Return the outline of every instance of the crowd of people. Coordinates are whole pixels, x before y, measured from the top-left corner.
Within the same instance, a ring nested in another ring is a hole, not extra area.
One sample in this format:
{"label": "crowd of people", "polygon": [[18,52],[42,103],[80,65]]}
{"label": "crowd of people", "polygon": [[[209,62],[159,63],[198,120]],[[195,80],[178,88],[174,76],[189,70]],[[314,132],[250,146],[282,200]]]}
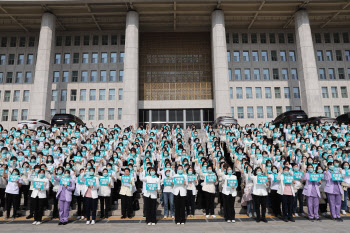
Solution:
{"label": "crowd of people", "polygon": [[[193,126],[184,129],[177,125],[164,124],[160,129],[148,126],[135,128],[116,125],[105,127],[101,124],[96,127],[71,124],[63,126],[39,127],[35,130],[29,130],[26,124],[21,128],[4,129],[0,124],[0,149],[1,153],[0,184],[0,207],[5,220],[12,220],[18,216],[18,210],[29,210],[28,220],[34,217],[33,225],[41,225],[44,212],[52,206],[52,218],[59,218],[59,226],[68,224],[69,212],[73,204],[77,206],[76,219],[86,219],[86,224],[95,224],[99,201],[100,218],[108,218],[111,211],[111,206],[121,202],[121,218],[133,218],[135,210],[140,209],[139,194],[143,200],[143,215],[148,225],[156,225],[156,209],[164,206],[164,219],[173,218],[178,225],[183,224],[197,213],[203,214],[208,218],[215,218],[215,206],[221,208],[219,212],[228,223],[235,223],[235,205],[244,207],[248,216],[266,223],[266,209],[271,208],[272,215],[294,223],[294,216],[305,216],[311,221],[320,221],[320,214],[326,217],[328,205],[332,220],[343,221],[340,214],[346,214],[350,182],[349,158],[350,154],[350,125],[327,123],[321,124],[305,124],[295,123],[276,126],[270,123],[241,126],[237,124],[214,128],[210,125],[205,125],[200,130]],[[304,212],[304,197],[306,199],[307,217]]]}

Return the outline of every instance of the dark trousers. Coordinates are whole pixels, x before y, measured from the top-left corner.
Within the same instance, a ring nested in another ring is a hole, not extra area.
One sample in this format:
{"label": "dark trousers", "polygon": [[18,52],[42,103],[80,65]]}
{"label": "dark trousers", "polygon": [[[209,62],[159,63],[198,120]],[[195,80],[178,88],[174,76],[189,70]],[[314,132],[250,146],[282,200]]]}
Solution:
{"label": "dark trousers", "polygon": [[203,191],[204,197],[204,198],[206,201],[206,215],[214,215],[214,202],[215,194],[213,193],[208,193],[210,192]]}
{"label": "dark trousers", "polygon": [[[266,210],[267,196],[261,196],[253,195],[254,202],[256,211],[257,219],[257,220],[264,219],[265,219]],[[260,205],[261,207],[261,216],[260,213]]]}
{"label": "dark trousers", "polygon": [[132,210],[133,197],[131,196],[124,195],[120,195],[121,199],[121,207],[122,211],[121,209],[122,215],[124,217],[132,217],[133,209]]}
{"label": "dark trousers", "polygon": [[283,217],[283,219],[291,219],[293,218],[292,214],[293,210],[294,199],[293,195],[282,195],[281,197],[282,201]]}
{"label": "dark trousers", "polygon": [[104,217],[108,217],[108,214],[110,210],[111,204],[111,197],[109,196],[101,196],[99,197],[100,203],[101,212],[100,214],[102,218]]}
{"label": "dark trousers", "polygon": [[81,216],[85,215],[84,208],[84,198],[80,195],[78,196],[76,196],[77,206],[77,216]]}
{"label": "dark trousers", "polygon": [[235,220],[235,206],[234,208],[235,202],[235,197],[234,197],[231,195],[227,195],[223,194],[223,201],[224,213],[224,217],[226,221],[229,220]]}
{"label": "dark trousers", "polygon": [[277,216],[281,215],[281,198],[279,194],[278,195],[277,190],[271,190],[270,194],[269,195],[271,203],[271,206],[273,214],[277,217]]}
{"label": "dark trousers", "polygon": [[13,207],[13,215],[12,217],[15,218],[17,213],[19,200],[19,194],[14,194],[6,193],[6,204],[7,214],[7,218],[9,218],[10,216],[10,212],[12,205]]}
{"label": "dark trousers", "polygon": [[92,220],[96,220],[96,215],[98,200],[98,198],[94,199],[92,198],[84,197],[85,207],[85,214],[88,222],[89,220],[90,222],[90,215],[92,218]]}
{"label": "dark trousers", "polygon": [[193,191],[191,190],[187,190],[186,206],[187,214],[188,215],[194,215],[195,209],[195,195],[193,195]]}
{"label": "dark trousers", "polygon": [[42,220],[43,213],[44,209],[44,205],[46,198],[42,198],[36,197],[37,198],[32,198],[34,209],[34,221],[38,221],[41,222]]}
{"label": "dark trousers", "polygon": [[19,202],[18,207],[20,206],[20,202],[22,194],[23,194],[24,202],[24,207],[27,208],[29,196],[29,191],[30,185],[23,185],[20,187],[19,198]]}
{"label": "dark trousers", "polygon": [[53,212],[53,216],[54,218],[58,218],[59,217],[58,204],[58,199],[56,197],[57,192],[53,192],[53,207],[54,205]]}
{"label": "dark trousers", "polygon": [[146,223],[156,223],[156,211],[157,199],[153,199],[149,197],[145,197],[145,205]]}
{"label": "dark trousers", "polygon": [[[302,195],[303,189],[298,189],[298,190],[295,194],[294,198],[293,213],[297,213],[302,214],[303,212],[303,193]],[[299,208],[297,208],[297,205],[299,201]]]}
{"label": "dark trousers", "polygon": [[185,204],[186,196],[180,196],[180,192],[178,195],[174,195],[174,199],[175,213],[175,223],[184,223],[185,221]]}
{"label": "dark trousers", "polygon": [[4,188],[0,188],[0,207],[4,208],[5,210],[5,189]]}
{"label": "dark trousers", "polygon": [[327,194],[326,193],[327,198],[325,200],[325,204],[319,204],[319,209],[321,213],[326,213],[327,212],[328,198]]}
{"label": "dark trousers", "polygon": [[34,214],[34,208],[35,210],[34,203],[35,203],[34,198],[31,197],[32,191],[34,190],[29,190],[29,205],[30,215],[33,216]]}

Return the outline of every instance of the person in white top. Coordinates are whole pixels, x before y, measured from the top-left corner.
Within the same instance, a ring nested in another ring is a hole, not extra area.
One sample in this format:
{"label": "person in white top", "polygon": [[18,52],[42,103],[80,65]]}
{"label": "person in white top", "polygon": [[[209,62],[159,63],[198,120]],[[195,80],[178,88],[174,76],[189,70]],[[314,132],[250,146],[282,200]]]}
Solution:
{"label": "person in white top", "polygon": [[185,218],[186,220],[185,211],[185,203],[187,191],[186,187],[187,185],[187,175],[184,175],[183,165],[179,165],[177,168],[177,174],[174,175],[174,186],[173,190],[175,207],[175,223],[179,225],[180,224],[185,224]]}
{"label": "person in white top", "polygon": [[344,216],[345,215],[348,208],[347,205],[347,199],[350,189],[350,175],[348,175],[347,171],[349,171],[349,163],[347,162],[343,162],[342,167],[342,171],[344,179],[341,185],[342,185],[344,192],[343,199],[341,203],[341,212]]}
{"label": "person in white top", "polygon": [[76,180],[76,184],[74,192],[74,196],[76,197],[77,206],[77,210],[76,217],[77,215],[77,220],[82,219],[84,219],[84,215],[85,211],[83,194],[82,191],[85,184],[82,180],[82,178],[84,175],[84,168],[80,169],[79,176],[77,176]]}
{"label": "person in white top", "polygon": [[[191,167],[190,166],[187,170],[187,182],[188,180],[187,187],[187,197],[186,206],[187,214],[191,219],[194,215],[195,211],[195,198],[197,194],[197,190],[196,187],[198,184],[198,180],[193,168]],[[192,178],[193,176],[193,180]]]}
{"label": "person in white top", "polygon": [[8,181],[5,191],[6,195],[6,197],[7,217],[3,219],[5,220],[10,217],[10,212],[12,205],[13,207],[13,217],[10,219],[12,220],[16,217],[17,211],[19,207],[18,204],[20,203],[19,198],[19,189],[23,183],[21,178],[19,176],[19,171],[16,167],[12,172],[10,176],[9,175],[5,173],[5,169],[3,169],[3,172],[2,177]]}
{"label": "person in white top", "polygon": [[276,166],[272,166],[271,171],[272,173],[268,175],[268,178],[270,182],[270,190],[269,197],[271,201],[271,208],[274,215],[276,217],[282,216],[281,213],[281,195],[277,193],[280,182],[281,181],[277,179],[278,172],[278,168]]}
{"label": "person in white top", "polygon": [[[261,168],[257,167],[254,172],[253,176],[251,172],[251,167],[249,167],[248,170],[248,176],[253,182],[253,192],[252,192],[255,205],[256,213],[256,221],[258,222],[262,221],[266,223],[268,222],[265,217],[266,211],[267,196],[268,194],[267,189],[269,185],[269,183],[265,172],[265,176],[263,176],[263,172]],[[260,205],[261,207],[261,217],[260,214]]]}
{"label": "person in white top", "polygon": [[[85,184],[83,187],[83,192],[85,207],[85,213],[87,221],[86,224],[88,225],[91,223],[93,226],[95,224],[97,207],[98,203],[98,190],[100,186],[98,177],[95,176],[95,168],[91,167],[86,175],[82,178],[82,180]],[[90,223],[90,217],[91,215],[92,220]]]}
{"label": "person in white top", "polygon": [[238,183],[237,177],[233,174],[233,171],[231,166],[227,166],[227,170],[225,175],[220,177],[220,182],[221,180],[223,184],[222,186],[222,190],[224,205],[224,216],[225,220],[229,223],[231,222],[235,223],[235,209],[234,205],[235,201],[235,197],[237,196],[237,192],[236,190]]}
{"label": "person in white top", "polygon": [[175,173],[170,169],[172,168],[166,168],[164,172],[164,176],[161,183],[164,185],[163,191],[164,213],[164,219],[168,219],[169,209],[170,207],[170,213],[173,219],[175,215],[174,206],[174,197],[173,190],[174,184],[173,175],[171,174]]}
{"label": "person in white top", "polygon": [[130,173],[130,169],[125,167],[124,171],[124,175],[120,177],[120,170],[117,174],[117,179],[122,181],[121,182],[121,187],[120,191],[121,201],[121,207],[122,217],[120,218],[125,219],[127,216],[129,219],[132,218],[133,210],[132,206],[133,196],[133,188],[135,185],[135,177],[133,177]]}

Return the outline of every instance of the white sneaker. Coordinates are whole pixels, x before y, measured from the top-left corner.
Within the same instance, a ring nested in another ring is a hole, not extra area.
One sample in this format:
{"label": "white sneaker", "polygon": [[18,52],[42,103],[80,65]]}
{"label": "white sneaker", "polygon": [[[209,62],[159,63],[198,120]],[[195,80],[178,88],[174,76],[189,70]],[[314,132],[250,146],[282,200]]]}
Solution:
{"label": "white sneaker", "polygon": [[178,223],[175,224],[180,225],[179,221]]}
{"label": "white sneaker", "polygon": [[296,217],[300,216],[296,213],[293,215]]}
{"label": "white sneaker", "polygon": [[206,218],[209,218],[209,215],[206,215]]}
{"label": "white sneaker", "polygon": [[227,223],[231,223],[231,220],[227,220]]}
{"label": "white sneaker", "polygon": [[167,219],[167,215],[166,217],[165,215],[163,219]]}
{"label": "white sneaker", "polygon": [[91,225],[94,225],[95,224],[95,220],[92,220],[91,223]]}
{"label": "white sneaker", "polygon": [[184,223],[181,223],[181,225],[184,225]]}
{"label": "white sneaker", "polygon": [[176,217],[172,216],[172,220],[173,219]]}
{"label": "white sneaker", "polygon": [[43,223],[39,221],[35,223],[37,224],[35,225],[39,225]]}
{"label": "white sneaker", "polygon": [[157,224],[153,223],[152,223],[153,226]]}
{"label": "white sneaker", "polygon": [[232,219],[232,223],[235,223],[237,221],[233,220]]}
{"label": "white sneaker", "polygon": [[249,215],[250,219],[252,217],[252,213],[249,213],[248,217]]}
{"label": "white sneaker", "polygon": [[90,221],[88,221],[87,220],[86,225],[89,225],[90,223]]}
{"label": "white sneaker", "polygon": [[35,221],[31,224],[33,225],[36,225],[37,221]]}
{"label": "white sneaker", "polygon": [[114,201],[114,205],[115,205],[119,202],[116,201]]}
{"label": "white sneaker", "polygon": [[346,215],[346,211],[345,210],[341,210],[341,213],[344,215]]}
{"label": "white sneaker", "polygon": [[257,215],[255,211],[254,213],[254,217],[257,217]]}
{"label": "white sneaker", "polygon": [[306,216],[305,213],[300,214],[304,217]]}
{"label": "white sneaker", "polygon": [[216,215],[211,215],[212,218],[216,218]]}
{"label": "white sneaker", "polygon": [[150,226],[152,224],[150,223],[146,224]]}

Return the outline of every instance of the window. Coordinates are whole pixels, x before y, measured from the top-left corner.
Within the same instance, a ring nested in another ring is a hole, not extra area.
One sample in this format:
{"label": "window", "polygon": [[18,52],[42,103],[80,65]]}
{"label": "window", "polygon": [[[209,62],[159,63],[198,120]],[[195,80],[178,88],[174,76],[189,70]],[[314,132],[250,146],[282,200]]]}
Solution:
{"label": "window", "polygon": [[329,98],[328,93],[328,88],[326,87],[322,87],[322,97],[325,98]]}
{"label": "window", "polygon": [[258,51],[252,51],[252,55],[253,61],[259,61],[259,58]]}
{"label": "window", "polygon": [[347,88],[348,87],[344,86],[342,87],[341,88],[341,94],[342,98],[348,98]]}
{"label": "window", "polygon": [[298,80],[298,74],[297,69],[293,68],[291,69],[292,79],[294,80]]}
{"label": "window", "polygon": [[267,118],[273,118],[273,110],[272,106],[267,106],[266,108],[267,114]]}
{"label": "window", "polygon": [[343,68],[338,68],[338,78],[341,79],[345,79],[345,75],[344,70]]}
{"label": "window", "polygon": [[8,65],[14,65],[15,55],[16,54],[9,54],[8,63]]}
{"label": "window", "polygon": [[262,51],[261,55],[262,57],[262,61],[268,61],[268,55],[267,51]]}
{"label": "window", "polygon": [[254,69],[254,80],[260,80],[260,69]]}
{"label": "window", "polygon": [[294,35],[292,33],[288,33],[287,35],[287,39],[289,44],[293,44],[294,42]]}
{"label": "window", "polygon": [[229,63],[231,60],[231,58],[230,51],[227,51],[227,59]]}
{"label": "window", "polygon": [[250,69],[244,69],[244,74],[245,80],[251,80],[250,73]]}
{"label": "window", "polygon": [[340,106],[333,106],[334,112],[334,116],[337,117],[340,115]]}
{"label": "window", "polygon": [[260,43],[265,44],[267,42],[266,35],[265,33],[260,33]]}
{"label": "window", "polygon": [[240,52],[238,51],[234,51],[233,56],[234,56],[234,60],[235,62],[239,62],[240,60]]}
{"label": "window", "polygon": [[90,101],[95,101],[96,99],[96,89],[90,89],[90,93],[89,98]]}
{"label": "window", "polygon": [[282,106],[276,106],[276,116],[280,116],[278,115],[282,114]]}
{"label": "window", "polygon": [[335,51],[336,53],[336,60],[338,61],[342,61],[342,54],[341,50],[337,50]]}
{"label": "window", "polygon": [[263,72],[264,80],[270,80],[269,73],[269,69],[263,69]]}
{"label": "window", "polygon": [[325,73],[325,69],[324,68],[320,68],[319,71],[319,78],[322,80],[326,79]]}
{"label": "window", "polygon": [[17,64],[19,65],[23,65],[24,63],[24,54],[20,54],[18,55]]}
{"label": "window", "polygon": [[87,82],[88,80],[88,71],[82,71],[81,74],[81,82]]}
{"label": "window", "polygon": [[21,114],[21,120],[27,120],[28,116],[28,109],[22,109]]}
{"label": "window", "polygon": [[331,117],[330,108],[330,106],[324,106],[324,112],[326,117]]}
{"label": "window", "polygon": [[284,97],[287,99],[291,98],[290,97],[290,91],[289,87],[284,87]]}
{"label": "window", "polygon": [[273,69],[273,78],[274,80],[278,80],[279,78],[279,73],[278,69]]}
{"label": "window", "polygon": [[7,47],[7,37],[2,37],[1,40],[1,47]]}
{"label": "window", "polygon": [[282,69],[282,79],[284,80],[288,80],[288,69]]}
{"label": "window", "polygon": [[239,43],[239,34],[238,33],[234,33],[232,34],[233,42],[234,43]]}
{"label": "window", "polygon": [[290,106],[286,106],[286,111],[291,111],[292,109],[292,107]]}
{"label": "window", "polygon": [[118,120],[121,120],[122,118],[122,108],[118,108]]}
{"label": "window", "polygon": [[[67,83],[69,80],[69,72],[68,71],[64,71],[62,77],[62,82],[63,82]],[[76,77],[73,78],[72,76],[72,80],[76,79],[74,78]],[[74,74],[74,71],[73,72]]]}
{"label": "window", "polygon": [[249,106],[248,108],[247,106],[247,117],[251,119],[254,118],[254,112],[253,107]]}
{"label": "window", "polygon": [[121,52],[120,54],[120,58],[119,62],[122,63],[124,63],[124,52]]}
{"label": "window", "polygon": [[105,97],[106,93],[105,89],[99,89],[99,100],[105,100]]}
{"label": "window", "polygon": [[347,71],[348,75],[348,79],[350,79],[350,68],[348,68]]}
{"label": "window", "polygon": [[114,108],[108,108],[108,120],[114,120]]}
{"label": "window", "polygon": [[242,43],[243,43],[247,44],[248,42],[248,34],[246,33],[242,33]]}
{"label": "window", "polygon": [[275,44],[276,43],[275,34],[273,33],[269,33],[269,39],[271,44]]}
{"label": "window", "polygon": [[[0,72],[0,84],[3,83],[3,74],[4,73]],[[1,98],[1,93],[0,95],[0,100]]]}
{"label": "window", "polygon": [[50,110],[51,112],[51,119],[56,113],[56,109],[52,109]]}
{"label": "window", "polygon": [[89,108],[89,114],[88,119],[91,120],[95,120],[95,109],[91,108]]}
{"label": "window", "polygon": [[83,53],[82,59],[82,63],[85,64],[87,64],[89,61],[89,54],[87,53]]}
{"label": "window", "polygon": [[273,61],[277,61],[277,54],[276,50],[272,50],[271,53],[271,60]]}
{"label": "window", "polygon": [[107,71],[101,70],[100,73],[100,81],[102,82],[106,82],[107,81],[106,72]]}
{"label": "window", "polygon": [[317,53],[317,60],[320,61],[324,61],[323,56],[323,51],[322,50],[318,50]]}
{"label": "window", "polygon": [[328,71],[329,75],[329,79],[335,79],[334,69],[333,68],[329,68]]}
{"label": "window", "polygon": [[4,102],[10,102],[11,91],[5,91],[4,96]]}
{"label": "window", "polygon": [[256,33],[252,33],[251,36],[251,43],[253,44],[257,43],[257,34]]}
{"label": "window", "polygon": [[72,40],[71,36],[66,36],[65,39],[65,46],[71,46],[71,42]]}
{"label": "window", "polygon": [[54,64],[61,64],[61,54],[55,54],[55,59]]}
{"label": "window", "polygon": [[257,118],[263,118],[263,114],[264,116],[263,111],[263,107],[262,106],[258,106],[257,109]]}
{"label": "window", "polygon": [[[72,82],[78,82],[78,71],[72,71]],[[68,76],[68,71],[67,74]]]}
{"label": "window", "polygon": [[265,98],[270,99],[271,99],[271,88],[269,87],[265,87]]}
{"label": "window", "polygon": [[106,52],[102,52],[101,55],[101,63],[107,63],[107,59],[108,55]]}
{"label": "window", "polygon": [[57,36],[56,39],[56,46],[62,46],[62,36]]}
{"label": "window", "polygon": [[53,75],[53,82],[55,83],[59,82],[59,79],[60,75],[58,71],[55,71]]}
{"label": "window", "polygon": [[333,33],[334,44],[335,43],[340,43],[340,37],[339,33]]}
{"label": "window", "polygon": [[327,61],[333,61],[332,51],[330,50],[326,50],[326,53]]}
{"label": "window", "polygon": [[86,89],[81,89],[80,92],[80,101],[86,101]]}
{"label": "window", "polygon": [[105,109],[103,108],[99,108],[98,111],[98,120],[104,120],[104,115]]}
{"label": "window", "polygon": [[74,53],[73,56],[73,64],[78,64],[80,59],[79,58],[79,53]]}
{"label": "window", "polygon": [[315,33],[315,42],[318,43],[322,43],[322,41],[321,34],[319,33]]}
{"label": "window", "polygon": [[350,61],[350,50],[345,50],[345,59],[346,61]]}
{"label": "window", "polygon": [[338,98],[338,96],[337,87],[331,87],[332,98]]}
{"label": "window", "polygon": [[293,96],[294,98],[298,98],[299,99],[300,98],[300,94],[299,89],[298,87],[293,87]]}
{"label": "window", "polygon": [[80,46],[80,36],[75,36],[74,39],[74,45],[76,46]]}
{"label": "window", "polygon": [[243,92],[242,87],[236,87],[236,98],[239,99],[243,99]]}
{"label": "window", "polygon": [[67,91],[68,90],[65,89],[61,90],[61,101],[67,101]]}
{"label": "window", "polygon": [[10,47],[16,47],[17,38],[15,37],[11,37],[10,40]]}
{"label": "window", "polygon": [[117,61],[117,53],[115,52],[111,52],[110,55],[110,63],[116,63]]}
{"label": "window", "polygon": [[89,35],[85,35],[83,41],[84,39],[83,44],[84,46],[88,46],[90,41],[90,36]]}
{"label": "window", "polygon": [[20,37],[19,40],[19,47],[25,47],[26,42],[26,38],[24,37]]}
{"label": "window", "polygon": [[343,108],[344,113],[348,113],[350,110],[349,109],[349,105],[344,105]]}
{"label": "window", "polygon": [[249,61],[249,51],[243,51],[243,61]]}
{"label": "window", "polygon": [[275,98],[279,98],[277,99],[281,98],[281,94],[280,87],[274,87],[275,97]]}
{"label": "window", "polygon": [[2,113],[2,121],[8,121],[8,118],[9,110],[3,110]]}
{"label": "window", "polygon": [[0,65],[5,65],[5,61],[6,57],[4,54],[0,54]]}
{"label": "window", "polygon": [[120,45],[125,45],[125,35],[121,35],[120,40]]}
{"label": "window", "polygon": [[230,99],[233,99],[233,89],[234,88],[230,87]]}
{"label": "window", "polygon": [[65,54],[64,55],[64,64],[69,64],[70,62],[70,55],[71,54],[67,53]]}
{"label": "window", "polygon": [[20,91],[19,90],[15,90],[13,93],[13,102],[19,102],[20,98]]}
{"label": "window", "polygon": [[231,116],[234,117],[234,107],[231,107]]}
{"label": "window", "polygon": [[281,44],[285,43],[285,37],[284,33],[279,33],[278,36],[279,43],[281,43]]}
{"label": "window", "polygon": [[289,57],[290,61],[291,61],[295,62],[296,60],[295,51],[289,51]]}
{"label": "window", "polygon": [[58,100],[58,91],[56,90],[52,90],[52,96],[51,101],[53,101],[57,102]]}
{"label": "window", "polygon": [[243,107],[238,107],[237,110],[238,117],[239,119],[243,119],[244,118],[244,114]]}
{"label": "window", "polygon": [[14,72],[7,72],[6,81],[6,83],[12,83],[13,73]]}
{"label": "window", "polygon": [[71,89],[70,100],[71,101],[76,101],[77,99],[77,90],[75,89]]}
{"label": "window", "polygon": [[119,82],[123,82],[124,71],[122,70],[120,70],[119,73]]}
{"label": "window", "polygon": [[98,63],[98,53],[92,53],[92,58],[91,63]]}
{"label": "window", "polygon": [[123,90],[121,87],[118,91],[118,100],[123,100]]}
{"label": "window", "polygon": [[252,89],[251,87],[246,87],[246,98],[248,99],[252,99],[253,98]]}
{"label": "window", "polygon": [[228,75],[229,81],[232,81],[232,70],[230,69],[228,69]]}
{"label": "window", "polygon": [[85,119],[85,109],[79,109],[79,118],[84,121]]}
{"label": "window", "polygon": [[255,90],[256,95],[256,99],[261,99],[262,97],[262,91],[261,87],[256,87]]}
{"label": "window", "polygon": [[35,43],[35,37],[29,37],[28,46],[29,47],[34,47]]}
{"label": "window", "polygon": [[96,82],[97,80],[97,71],[91,71],[90,80],[92,82]]}
{"label": "window", "polygon": [[241,80],[241,70],[239,69],[235,69],[235,80]]}
{"label": "window", "polygon": [[281,50],[280,53],[281,62],[282,61],[286,61],[286,51]]}
{"label": "window", "polygon": [[69,114],[76,115],[76,109],[69,109]]}
{"label": "window", "polygon": [[15,83],[22,83],[22,72],[17,72],[16,75]]}
{"label": "window", "polygon": [[33,54],[28,54],[27,57],[27,65],[29,65],[33,64]]}
{"label": "window", "polygon": [[331,38],[330,33],[324,33],[324,39],[325,43],[331,43]]}
{"label": "window", "polygon": [[108,35],[102,35],[102,45],[108,45]]}
{"label": "window", "polygon": [[117,45],[117,35],[112,35],[111,38],[111,45]]}
{"label": "window", "polygon": [[109,93],[108,100],[115,100],[115,89],[109,89]]}
{"label": "window", "polygon": [[[32,78],[32,73],[30,72],[26,72],[25,77],[24,83],[31,83],[32,81],[31,82]],[[1,77],[0,80],[2,79]],[[1,84],[1,80],[0,82]]]}

